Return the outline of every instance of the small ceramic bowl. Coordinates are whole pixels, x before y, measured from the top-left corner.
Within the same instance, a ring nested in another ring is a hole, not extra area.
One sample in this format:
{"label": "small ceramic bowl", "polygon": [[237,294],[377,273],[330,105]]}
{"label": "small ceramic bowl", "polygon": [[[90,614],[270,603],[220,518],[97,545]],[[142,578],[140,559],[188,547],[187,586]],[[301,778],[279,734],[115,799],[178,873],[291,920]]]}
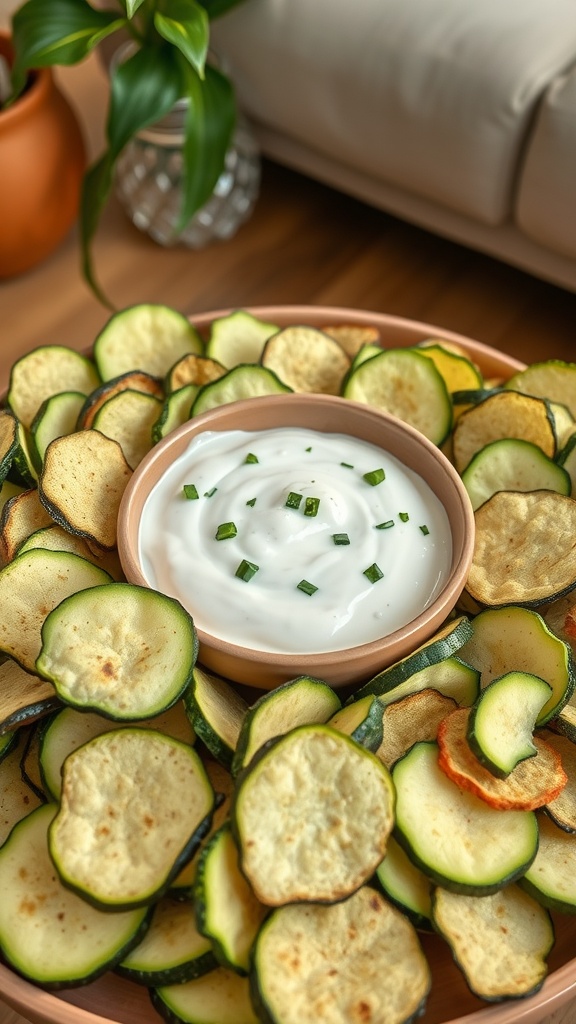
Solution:
{"label": "small ceramic bowl", "polygon": [[261,689],[269,689],[304,673],[326,680],[336,688],[356,685],[408,654],[425,641],[439,628],[453,608],[464,586],[473,553],[474,521],[471,505],[459,476],[438,448],[417,431],[396,419],[368,406],[337,397],[296,393],[256,398],[225,405],[190,420],[154,448],[137,468],[125,492],[118,517],[118,547],[123,568],[129,582],[149,586],[139,553],[139,530],[143,507],[152,489],[175,460],[196,436],[205,431],[256,430],[283,427],[298,427],[350,435],[380,447],[417,473],[431,488],[446,510],[452,535],[452,561],[445,585],[429,606],[410,622],[379,639],[350,648],[325,653],[282,654],[256,650],[220,639],[198,628],[200,662],[209,669],[229,679]]}

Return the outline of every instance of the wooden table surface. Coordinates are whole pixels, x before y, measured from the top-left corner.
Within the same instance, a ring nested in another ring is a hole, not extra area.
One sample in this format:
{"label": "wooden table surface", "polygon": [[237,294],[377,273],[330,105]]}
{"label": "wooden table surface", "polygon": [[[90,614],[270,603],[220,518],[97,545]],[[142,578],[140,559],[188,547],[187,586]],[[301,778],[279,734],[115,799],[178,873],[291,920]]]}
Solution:
{"label": "wooden table surface", "polygon": [[[113,200],[106,211],[96,245],[96,262],[104,288],[118,307],[141,301],[162,301],[189,314],[219,307],[289,302],[363,306],[437,323],[503,349],[527,361],[550,356],[573,359],[576,351],[576,297],[411,227],[270,164],[266,166],[262,198],[252,221],[233,239],[197,253],[179,248],[164,250],[135,230]],[[60,247],[44,264],[20,277],[0,283],[0,381],[5,382],[13,359],[41,343],[61,343],[85,350],[111,314],[92,295],[80,276],[77,236],[74,229]],[[101,150],[105,114],[106,82],[100,66],[92,57],[86,64],[57,75],[81,116],[90,157]],[[576,1001],[545,1018],[542,1024],[576,1024]],[[0,1024],[22,1024],[22,1017],[0,1002]]]}

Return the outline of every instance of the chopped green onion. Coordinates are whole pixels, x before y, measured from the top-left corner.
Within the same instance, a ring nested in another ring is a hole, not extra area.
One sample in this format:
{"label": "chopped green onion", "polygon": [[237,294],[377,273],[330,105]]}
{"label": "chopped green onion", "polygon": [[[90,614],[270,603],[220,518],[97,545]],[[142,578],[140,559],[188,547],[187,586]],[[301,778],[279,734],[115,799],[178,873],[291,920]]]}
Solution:
{"label": "chopped green onion", "polygon": [[208,491],[204,493],[204,496],[208,498],[212,497],[216,492],[217,491],[217,487],[213,486],[215,487],[212,488]]}
{"label": "chopped green onion", "polygon": [[312,450],[312,446],[310,446],[305,449],[306,452],[311,452]]}
{"label": "chopped green onion", "polygon": [[312,596],[319,588],[304,579],[297,584],[297,588],[309,596]]}
{"label": "chopped green onion", "polygon": [[349,537],[347,533],[338,533],[333,535],[333,541],[335,545],[349,545],[350,541]]}
{"label": "chopped green onion", "polygon": [[302,501],[303,495],[296,492],[289,492],[285,503],[285,507],[297,510],[299,508]]}
{"label": "chopped green onion", "polygon": [[353,464],[350,464],[346,462],[341,462],[340,465],[346,468],[354,469],[352,468],[354,468]]}
{"label": "chopped green onion", "polygon": [[407,522],[409,519],[409,514],[405,512],[399,512],[399,517],[402,522]]}
{"label": "chopped green onion", "polygon": [[258,457],[254,454],[252,453],[248,453],[247,457],[246,455],[245,463],[252,464],[258,463],[259,461]]}
{"label": "chopped green onion", "polygon": [[420,529],[423,535],[429,535],[430,531],[427,525],[422,525],[421,524]]}
{"label": "chopped green onion", "polygon": [[257,499],[258,498],[254,497],[246,502],[246,505],[249,506],[254,507],[255,504]]}
{"label": "chopped green onion", "polygon": [[318,513],[320,499],[316,497],[307,497],[305,500],[305,504],[304,515],[310,517],[315,517]]}
{"label": "chopped green onion", "polygon": [[388,520],[383,522],[376,525],[375,528],[381,530],[388,529],[394,526],[394,521],[392,520]]}
{"label": "chopped green onion", "polygon": [[372,486],[375,486],[381,483],[385,478],[385,474],[384,469],[380,468],[363,474],[363,478],[366,482]]}
{"label": "chopped green onion", "polygon": [[229,539],[237,536],[237,528],[234,522],[226,522],[218,526],[216,531],[215,538],[218,541]]}
{"label": "chopped green onion", "polygon": [[373,584],[380,580],[384,575],[382,571],[376,563],[374,563],[362,572],[367,578],[369,582]]}
{"label": "chopped green onion", "polygon": [[198,499],[199,495],[196,486],[193,484],[183,484],[183,491],[185,498],[189,500],[193,500]]}
{"label": "chopped green onion", "polygon": [[256,564],[247,560],[243,559],[236,570],[235,576],[247,582],[259,571],[259,566]]}

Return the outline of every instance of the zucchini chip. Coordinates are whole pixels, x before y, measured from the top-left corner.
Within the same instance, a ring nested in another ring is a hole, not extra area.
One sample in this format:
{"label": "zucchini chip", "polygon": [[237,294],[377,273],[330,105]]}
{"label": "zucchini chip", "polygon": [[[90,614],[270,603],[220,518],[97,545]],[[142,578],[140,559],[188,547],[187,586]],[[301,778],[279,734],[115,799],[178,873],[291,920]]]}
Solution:
{"label": "zucchini chip", "polygon": [[476,531],[474,552],[467,582],[468,593],[482,605],[492,607],[514,604],[535,608],[576,588],[576,500],[554,492],[542,490],[527,493],[504,491],[495,494],[475,512]]}
{"label": "zucchini chip", "polygon": [[438,744],[431,742],[415,743],[407,754],[395,764],[392,774],[397,796],[395,835],[408,854],[411,861],[433,881],[451,891],[476,895],[487,895],[522,876],[535,857],[538,846],[538,829],[536,816],[532,811],[502,810],[489,805],[450,780],[440,768]]}
{"label": "zucchini chip", "polygon": [[247,975],[249,971],[252,946],[268,909],[258,902],[238,863],[238,852],[228,821],[212,837],[200,853],[193,893],[197,926],[201,934],[210,939],[219,962],[240,974]]}
{"label": "zucchini chip", "polygon": [[214,807],[214,792],[199,757],[193,747],[153,730],[130,727],[105,733],[89,741],[69,755],[64,763],[60,806],[49,832],[49,851],[63,883],[95,906],[115,911],[147,905],[164,894],[182,866],[193,854],[209,827]]}
{"label": "zucchini chip", "polygon": [[557,715],[572,696],[575,685],[574,666],[569,646],[556,635],[538,612],[517,606],[483,610],[472,621],[473,635],[461,649],[460,656],[478,669],[481,675],[480,684],[483,689],[494,679],[511,671],[526,672],[538,676],[546,681],[552,689],[552,695],[538,715],[536,724],[541,726]]}
{"label": "zucchini chip", "polygon": [[338,342],[350,359],[354,358],[362,348],[369,346],[374,347],[379,351],[381,347],[381,335],[378,327],[351,323],[344,323],[335,325],[325,325],[321,327],[322,332],[328,335]]}
{"label": "zucchini chip", "polygon": [[75,554],[37,549],[17,557],[0,572],[0,606],[2,610],[0,621],[0,650],[12,657],[28,672],[36,674],[36,662],[41,646],[41,628],[48,613],[65,598],[87,588],[96,588],[112,581],[108,573]]}
{"label": "zucchini chip", "polygon": [[102,549],[115,548],[117,515],[121,499],[132,472],[118,443],[96,430],[84,430],[54,440],[48,447],[39,483],[40,500],[54,521],[71,532],[96,542]]}
{"label": "zucchini chip", "polygon": [[535,993],[541,988],[548,971],[546,959],[554,943],[554,929],[549,913],[517,885],[511,885],[492,895],[480,897],[454,894],[438,887],[433,894],[433,918],[435,927],[448,943],[471,991],[480,998],[490,1002],[526,997]]}
{"label": "zucchini chip", "polygon": [[239,400],[289,392],[292,391],[273,371],[257,364],[240,364],[227,372],[224,376],[208,384],[202,386],[192,404],[191,416],[196,416],[217,407]]}
{"label": "zucchini chip", "polygon": [[394,820],[394,791],[388,771],[374,756],[349,738],[326,725],[308,725],[299,727],[260,750],[239,780],[232,807],[232,823],[240,849],[241,867],[260,902],[272,906],[298,901],[331,902],[344,899],[370,878],[383,857]]}
{"label": "zucchini chip", "polygon": [[570,477],[566,470],[551,459],[536,445],[529,441],[513,438],[506,438],[491,442],[475,454],[462,474],[462,479],[471,501],[474,511],[498,491],[523,491],[549,490],[570,496],[572,488]]}
{"label": "zucchini chip", "polygon": [[198,864],[204,848],[210,842],[211,838],[229,818],[230,808],[234,786],[234,781],[231,775],[220,763],[204,752],[201,756],[208,777],[217,796],[215,808],[211,824],[197,851],[174,880],[170,887],[170,895],[190,901],[196,876]]}
{"label": "zucchini chip", "polygon": [[23,777],[21,769],[21,751],[16,744],[0,762],[0,848],[4,844],[15,825],[26,817],[45,801],[31,788]]}
{"label": "zucchini chip", "polygon": [[261,356],[261,365],[271,370],[287,385],[295,392],[339,395],[342,381],[350,366],[350,359],[339,343],[331,337],[316,328],[295,325],[286,327],[274,334],[266,343]]}
{"label": "zucchini chip", "polygon": [[538,814],[539,844],[536,857],[519,884],[539,902],[549,909],[572,915],[576,914],[576,844],[573,836],[560,828],[545,814]]}
{"label": "zucchini chip", "polygon": [[229,682],[196,665],[193,672],[192,685],[185,695],[185,705],[195,732],[215,758],[226,768],[230,769],[243,720],[248,710],[248,704]]}
{"label": "zucchini chip", "polygon": [[345,398],[361,402],[388,412],[417,429],[435,444],[441,445],[449,435],[452,425],[452,404],[444,379],[431,359],[415,349],[388,349],[359,365],[348,377],[342,393]]}
{"label": "zucchini chip", "polygon": [[124,583],[109,583],[105,586],[86,589],[62,601],[47,617],[42,627],[42,646],[36,661],[37,672],[53,683],[60,698],[67,704],[85,710],[93,710],[116,721],[133,721],[154,716],[167,709],[180,698],[190,683],[198,649],[197,635],[190,615],[176,600],[145,587]]}
{"label": "zucchini chip", "polygon": [[113,314],[95,340],[93,350],[93,357],[103,381],[108,381],[129,372],[139,370],[161,380],[179,358],[191,352],[202,353],[203,345],[198,333],[185,316],[170,307],[159,304],[137,304]]}
{"label": "zucchini chip", "polygon": [[152,427],[152,441],[157,443],[173,430],[185,423],[190,417],[192,404],[198,393],[199,386],[192,384],[188,384],[169,394],[164,401],[159,415]]}
{"label": "zucchini chip", "polygon": [[255,947],[252,986],[254,1004],[262,1014],[261,1019],[279,1024],[342,1024],[354,1021],[384,1021],[388,1024],[404,1024],[422,1015],[431,985],[431,974],[414,928],[405,916],[374,889],[365,886],[344,901],[332,906],[290,906],[276,910],[262,928]]}
{"label": "zucchini chip", "polygon": [[93,429],[118,442],[122,448],[126,461],[131,468],[135,469],[152,447],[153,443],[152,431],[162,409],[162,401],[154,395],[141,391],[126,389],[105,401],[93,417]]}
{"label": "zucchini chip", "polygon": [[267,340],[280,329],[277,325],[264,321],[245,310],[237,310],[213,320],[210,327],[210,334],[206,344],[206,355],[229,369],[241,364],[258,363]]}
{"label": "zucchini chip", "polygon": [[545,811],[558,827],[569,833],[576,833],[576,746],[574,741],[563,735],[559,735],[549,730],[545,730],[544,737],[547,743],[556,750],[560,757],[563,768],[567,775],[568,781],[558,797],[546,804]]}
{"label": "zucchini chip", "polygon": [[29,429],[42,403],[53,395],[60,393],[65,385],[66,390],[80,392],[86,395],[90,394],[101,382],[98,372],[91,360],[70,348],[56,345],[46,345],[37,348],[22,357],[13,364],[10,375],[7,403],[24,426]]}
{"label": "zucchini chip", "polygon": [[553,458],[556,452],[556,441],[553,418],[548,405],[544,400],[510,391],[496,391],[460,415],[454,428],[453,437],[453,448],[454,462],[458,472],[463,473],[474,455],[491,442],[506,438],[522,439],[537,445],[548,457]]}
{"label": "zucchini chip", "polygon": [[0,947],[4,957],[18,973],[46,988],[63,988],[89,982],[116,965],[139,940],[147,925],[147,909],[130,910],[124,913],[102,913],[62,885],[48,853],[47,832],[54,818],[56,807],[50,804],[39,808],[16,826],[0,852],[0,885],[3,895],[0,907]]}
{"label": "zucchini chip", "polygon": [[483,690],[478,700],[472,708],[468,720],[467,739],[471,749],[481,763],[496,777],[506,778],[523,759],[537,756],[538,750],[533,741],[533,734],[538,716],[552,693],[551,687],[542,678],[529,673],[516,671],[507,673],[493,680]]}
{"label": "zucchini chip", "polygon": [[269,740],[286,733],[299,725],[326,722],[341,706],[341,701],[333,689],[325,682],[308,676],[301,676],[263,694],[249,709],[243,718],[232,762],[232,774],[237,774],[242,768],[247,766],[256,752]]}
{"label": "zucchini chip", "polygon": [[77,430],[87,429],[93,426],[94,419],[100,409],[108,400],[124,390],[138,391],[154,396],[160,400],[164,400],[164,389],[161,382],[156,378],[147,373],[140,371],[129,371],[102,384],[86,398],[82,408],[79,413],[77,423]]}
{"label": "zucchini chip", "polygon": [[254,1024],[258,1024],[258,1019],[255,1015],[250,997],[248,979],[224,968],[218,968],[198,978],[182,984],[156,987],[150,991],[153,1006],[161,1016],[170,1024]]}
{"label": "zucchini chip", "polygon": [[433,689],[424,689],[387,705],[383,710],[383,740],[375,755],[390,769],[410,748],[415,742],[436,740],[439,726],[444,717],[457,707],[456,701]]}
{"label": "zucchini chip", "polygon": [[505,387],[527,394],[544,398],[566,406],[570,411],[572,415],[576,417],[576,364],[556,359],[551,359],[544,361],[536,362],[515,374],[506,382]]}
{"label": "zucchini chip", "polygon": [[347,705],[338,711],[328,720],[328,724],[333,728],[351,737],[356,742],[373,752],[377,751],[382,741],[383,732],[382,719],[383,706],[379,698],[369,694],[359,700]]}
{"label": "zucchini chip", "polygon": [[51,684],[27,672],[11,659],[7,659],[0,664],[0,737],[6,732],[19,726],[35,721],[61,705]]}
{"label": "zucchini chip", "polygon": [[430,880],[421,870],[414,865],[400,844],[391,835],[385,857],[376,870],[376,880],[381,887],[386,897],[405,914],[418,930],[432,931],[431,917],[432,913],[431,897],[432,887]]}
{"label": "zucchini chip", "polygon": [[68,532],[51,521],[51,525],[47,525],[32,532],[18,548],[16,553],[20,555],[35,549],[40,549],[56,551],[66,551],[78,555],[104,570],[116,581],[121,581],[125,579],[117,551],[113,549],[96,554],[82,537]]}
{"label": "zucchini chip", "polygon": [[218,379],[225,374],[227,368],[215,360],[206,356],[191,353],[182,357],[170,370],[165,379],[165,391],[170,394],[184,387],[192,384],[198,387]]}
{"label": "zucchini chip", "polygon": [[469,726],[470,710],[465,708],[453,712],[443,720],[438,731],[439,767],[456,785],[478,797],[494,808],[530,811],[544,806],[556,798],[567,783],[567,777],[562,765],[560,755],[548,744],[539,737],[534,737],[535,755],[521,762],[504,778],[498,778],[481,763],[471,749],[467,739]]}
{"label": "zucchini chip", "polygon": [[181,984],[215,969],[218,965],[210,940],[201,935],[196,926],[193,908],[188,901],[182,901],[164,897],[155,905],[147,932],[139,943],[116,968],[116,973],[136,983],[148,986],[157,986]]}
{"label": "zucchini chip", "polygon": [[18,424],[16,418],[9,409],[2,409],[0,412],[0,484],[3,483],[11,468],[14,456],[18,446]]}
{"label": "zucchini chip", "polygon": [[42,465],[46,449],[51,441],[58,437],[75,432],[79,414],[85,402],[85,396],[82,392],[72,391],[63,391],[46,399],[40,407],[30,427],[33,454],[39,467]]}
{"label": "zucchini chip", "polygon": [[463,390],[473,390],[482,388],[483,384],[482,374],[463,351],[459,352],[451,351],[440,341],[434,342],[431,338],[429,342],[418,346],[419,351],[433,361],[445,381],[448,391],[452,393]]}
{"label": "zucchini chip", "polygon": [[8,500],[4,506],[0,522],[0,554],[5,565],[12,561],[27,538],[39,529],[54,525],[53,520],[40,501],[37,489],[33,488],[25,490]]}

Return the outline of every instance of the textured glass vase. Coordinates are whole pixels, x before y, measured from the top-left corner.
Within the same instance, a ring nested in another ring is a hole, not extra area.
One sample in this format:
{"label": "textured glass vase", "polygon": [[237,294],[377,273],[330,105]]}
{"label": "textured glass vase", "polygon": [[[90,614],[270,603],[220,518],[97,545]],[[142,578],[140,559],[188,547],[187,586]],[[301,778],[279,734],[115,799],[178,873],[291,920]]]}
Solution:
{"label": "textured glass vase", "polygon": [[140,133],[126,146],[117,163],[115,185],[119,200],[136,227],[162,245],[169,246],[180,243],[192,248],[201,248],[212,241],[230,238],[251,214],[258,196],[260,183],[260,156],[258,147],[248,122],[239,113],[235,131],[226,156],[225,166],[208,201],[198,210],[182,231],[177,230],[182,198],[183,155],[182,150],[186,102],[181,100],[165,118]]}

